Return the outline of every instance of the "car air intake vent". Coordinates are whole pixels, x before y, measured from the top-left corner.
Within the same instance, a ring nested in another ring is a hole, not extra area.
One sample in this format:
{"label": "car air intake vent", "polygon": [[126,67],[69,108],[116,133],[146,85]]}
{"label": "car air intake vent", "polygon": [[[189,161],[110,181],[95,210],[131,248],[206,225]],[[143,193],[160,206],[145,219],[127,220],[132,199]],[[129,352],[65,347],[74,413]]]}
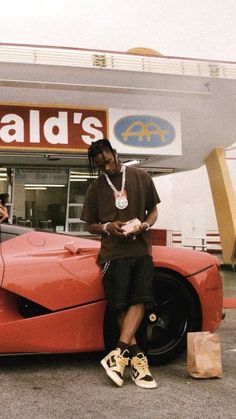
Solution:
{"label": "car air intake vent", "polygon": [[34,302],[24,298],[22,298],[19,305],[19,311],[22,316],[22,317],[27,318],[39,316],[51,313],[52,311]]}

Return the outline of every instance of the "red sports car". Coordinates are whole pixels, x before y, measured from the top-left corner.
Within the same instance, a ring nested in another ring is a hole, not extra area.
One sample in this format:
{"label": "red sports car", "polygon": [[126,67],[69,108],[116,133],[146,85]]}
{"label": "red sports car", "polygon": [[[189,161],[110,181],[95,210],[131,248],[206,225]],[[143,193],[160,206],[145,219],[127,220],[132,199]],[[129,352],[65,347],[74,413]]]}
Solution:
{"label": "red sports car", "polygon": [[[115,320],[106,306],[100,269],[96,263],[96,259],[100,244],[99,241],[74,237],[68,235],[37,231],[1,224],[0,267],[1,286],[0,291],[0,354],[39,353],[54,353],[100,351],[113,347],[118,336],[118,330]],[[172,359],[185,350],[187,331],[213,331],[219,326],[222,316],[223,292],[217,259],[205,252],[157,246],[153,246],[153,258],[155,266],[155,287],[156,309],[147,313],[138,333],[140,342],[145,348],[151,363],[162,363]]]}

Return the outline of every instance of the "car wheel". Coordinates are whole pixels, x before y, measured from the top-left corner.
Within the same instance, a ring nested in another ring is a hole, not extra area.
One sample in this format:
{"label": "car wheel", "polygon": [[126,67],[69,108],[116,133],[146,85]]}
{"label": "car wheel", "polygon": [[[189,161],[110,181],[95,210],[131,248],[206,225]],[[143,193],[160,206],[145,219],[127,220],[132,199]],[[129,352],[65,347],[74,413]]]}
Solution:
{"label": "car wheel", "polygon": [[201,330],[201,310],[198,298],[192,286],[188,283],[186,279],[172,272],[160,271],[155,271],[154,288],[156,304],[155,309],[147,311],[143,322],[139,330],[138,335],[139,340],[145,351],[151,364],[160,364],[165,363],[175,358],[185,351],[187,343],[187,332]]}
{"label": "car wheel", "polygon": [[[143,321],[137,333],[137,340],[145,351],[151,365],[162,364],[170,361],[186,350],[187,332],[201,330],[201,310],[198,298],[192,286],[188,283],[186,279],[172,272],[156,270],[154,281],[154,288],[156,304],[155,309],[151,310],[147,310]],[[105,314],[104,325],[104,336],[105,346],[108,351],[114,348],[119,337],[119,331],[115,316],[107,309]]]}

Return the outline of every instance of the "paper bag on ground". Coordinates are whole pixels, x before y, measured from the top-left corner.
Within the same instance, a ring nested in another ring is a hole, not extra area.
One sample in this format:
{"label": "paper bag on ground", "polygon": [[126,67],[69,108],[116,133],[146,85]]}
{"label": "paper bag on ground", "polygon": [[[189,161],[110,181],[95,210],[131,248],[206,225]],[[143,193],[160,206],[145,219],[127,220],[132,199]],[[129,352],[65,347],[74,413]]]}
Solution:
{"label": "paper bag on ground", "polygon": [[221,347],[220,342],[219,335],[215,333],[207,332],[192,332],[187,334],[187,369],[190,376],[197,378],[201,378],[222,377]]}

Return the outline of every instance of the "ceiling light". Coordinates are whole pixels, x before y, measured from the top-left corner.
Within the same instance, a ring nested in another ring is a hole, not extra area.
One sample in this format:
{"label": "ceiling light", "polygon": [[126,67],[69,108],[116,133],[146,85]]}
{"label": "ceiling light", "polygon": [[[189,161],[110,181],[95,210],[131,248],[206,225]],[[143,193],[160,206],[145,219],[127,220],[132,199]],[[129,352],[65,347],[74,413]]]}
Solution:
{"label": "ceiling light", "polygon": [[65,187],[65,184],[25,184],[25,187]]}
{"label": "ceiling light", "polygon": [[90,176],[90,173],[88,172],[79,171],[71,170],[70,173],[72,175],[83,175]]}
{"label": "ceiling light", "polygon": [[130,160],[123,163],[126,167],[127,166],[136,165],[140,163],[140,160]]}
{"label": "ceiling light", "polygon": [[85,182],[89,179],[85,178],[74,178],[70,179],[70,182],[84,182],[85,180]]}
{"label": "ceiling light", "polygon": [[90,175],[75,174],[71,174],[70,176],[70,180],[77,178],[78,179],[89,179],[90,177],[93,178],[97,178],[97,176],[95,175],[90,176]]}

